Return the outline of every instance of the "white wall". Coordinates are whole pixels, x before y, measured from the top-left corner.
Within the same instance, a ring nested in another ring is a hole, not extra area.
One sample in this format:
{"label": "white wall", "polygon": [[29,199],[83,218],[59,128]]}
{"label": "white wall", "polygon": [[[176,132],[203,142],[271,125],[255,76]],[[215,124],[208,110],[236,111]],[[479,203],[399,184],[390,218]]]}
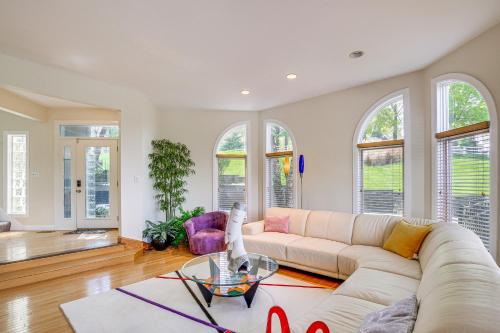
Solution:
{"label": "white wall", "polygon": [[12,86],[40,94],[76,102],[121,110],[121,234],[125,237],[140,239],[145,219],[151,219],[154,215],[150,202],[154,200],[152,190],[149,183],[147,169],[147,155],[149,147],[145,142],[154,136],[156,127],[154,121],[155,110],[147,97],[136,91],[95,80],[86,77],[72,72],[19,59],[0,54],[0,85]]}
{"label": "white wall", "polygon": [[409,137],[405,135],[411,146],[411,181],[414,185],[411,189],[411,216],[425,216],[423,182],[424,184],[424,139],[421,134],[424,130],[425,119],[423,97],[422,73],[417,72],[310,99],[261,112],[261,119],[277,119],[288,125],[294,134],[299,149],[298,154],[303,154],[305,158],[305,171],[303,181],[303,207],[309,209],[319,209],[343,211],[348,212],[352,211],[353,171],[353,136],[358,123],[371,106],[384,96],[404,88],[410,88],[410,110],[412,125]]}

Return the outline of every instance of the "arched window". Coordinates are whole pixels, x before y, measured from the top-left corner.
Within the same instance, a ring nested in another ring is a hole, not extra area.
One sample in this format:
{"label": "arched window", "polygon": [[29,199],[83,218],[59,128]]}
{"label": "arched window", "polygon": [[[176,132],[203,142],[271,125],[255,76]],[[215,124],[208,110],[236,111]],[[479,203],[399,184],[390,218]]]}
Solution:
{"label": "arched window", "polygon": [[496,239],[492,224],[494,211],[493,207],[496,202],[496,185],[492,184],[492,179],[496,179],[496,159],[492,155],[496,149],[491,140],[497,136],[492,134],[496,129],[490,121],[496,121],[495,108],[492,98],[485,86],[474,78],[461,74],[448,74],[433,80],[434,143],[433,147],[434,157],[434,200],[434,216],[438,221],[457,223],[473,231],[480,237],[487,248],[494,251],[493,243]]}
{"label": "arched window", "polygon": [[407,107],[407,89],[390,95],[375,104],[367,113],[358,126],[355,137],[354,170],[355,178],[354,183],[355,188],[354,195],[354,211],[358,213],[374,213],[398,215],[402,216],[407,208],[405,197],[405,168],[405,115]]}
{"label": "arched window", "polygon": [[265,124],[265,167],[265,207],[295,207],[295,180],[294,140],[290,132],[282,125],[274,121],[270,121]]}
{"label": "arched window", "polygon": [[226,130],[216,143],[215,154],[214,177],[214,182],[216,190],[214,197],[214,210],[219,210],[229,212],[235,202],[247,205],[247,124],[238,124]]}

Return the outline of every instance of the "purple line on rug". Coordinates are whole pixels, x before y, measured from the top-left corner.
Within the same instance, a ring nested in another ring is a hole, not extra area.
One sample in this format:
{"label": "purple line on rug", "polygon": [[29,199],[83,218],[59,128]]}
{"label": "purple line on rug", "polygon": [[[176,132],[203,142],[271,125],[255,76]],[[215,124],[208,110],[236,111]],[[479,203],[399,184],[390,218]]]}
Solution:
{"label": "purple line on rug", "polygon": [[211,323],[190,315],[180,311],[153,301],[141,296],[128,291],[121,288],[116,288],[116,290],[125,294],[152,305],[173,313],[185,318],[196,322],[209,327],[216,329],[216,330],[228,333],[235,332],[225,328]]}

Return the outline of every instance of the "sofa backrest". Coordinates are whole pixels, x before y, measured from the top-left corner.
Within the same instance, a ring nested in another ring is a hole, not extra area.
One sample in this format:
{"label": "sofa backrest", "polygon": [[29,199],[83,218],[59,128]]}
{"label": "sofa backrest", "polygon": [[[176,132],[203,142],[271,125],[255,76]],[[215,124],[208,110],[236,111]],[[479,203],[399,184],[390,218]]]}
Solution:
{"label": "sofa backrest", "polygon": [[285,208],[274,207],[270,208],[267,208],[265,212],[265,217],[270,216],[288,216],[290,219],[289,229],[289,233],[298,235],[303,236],[305,235],[305,230],[308,217],[310,210],[306,210],[291,208]]}
{"label": "sofa backrest", "polygon": [[352,231],[356,215],[348,213],[335,212],[329,211],[311,211],[308,217],[305,232],[305,236],[310,237],[321,238],[340,242],[351,245]]}
{"label": "sofa backrest", "polygon": [[419,256],[423,274],[417,293],[417,298],[419,302],[419,310],[414,332],[498,332],[500,325],[500,309],[499,305],[500,293],[500,270],[482,243],[479,237],[471,231],[453,223],[440,223],[433,226],[433,230],[427,237],[422,246]]}
{"label": "sofa backrest", "polygon": [[382,247],[385,241],[389,236],[395,224],[402,220],[402,217],[388,215],[368,214],[361,214],[356,217],[354,224],[352,238],[352,245],[362,245]]}

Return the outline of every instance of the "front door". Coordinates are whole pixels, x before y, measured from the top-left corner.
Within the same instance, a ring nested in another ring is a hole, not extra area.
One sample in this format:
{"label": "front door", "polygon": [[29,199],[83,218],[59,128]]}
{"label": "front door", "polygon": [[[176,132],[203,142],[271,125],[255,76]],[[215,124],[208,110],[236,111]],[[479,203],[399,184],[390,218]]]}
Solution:
{"label": "front door", "polygon": [[117,140],[111,139],[61,139],[58,149],[58,157],[60,168],[58,175],[59,184],[58,188],[64,187],[62,195],[56,197],[58,202],[56,207],[61,215],[58,224],[58,229],[118,228],[119,224],[118,211],[118,165]]}
{"label": "front door", "polygon": [[116,140],[85,140],[79,139],[77,145],[76,186],[77,228],[113,228],[118,226],[117,191],[118,187],[117,166],[117,144]]}

